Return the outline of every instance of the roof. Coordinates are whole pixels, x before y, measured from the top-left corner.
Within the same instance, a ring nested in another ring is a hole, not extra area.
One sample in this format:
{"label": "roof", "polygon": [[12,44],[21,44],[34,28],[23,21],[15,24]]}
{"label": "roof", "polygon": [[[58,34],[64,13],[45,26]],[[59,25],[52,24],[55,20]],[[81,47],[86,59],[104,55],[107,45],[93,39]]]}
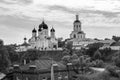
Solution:
{"label": "roof", "polygon": [[25,42],[20,46],[29,46],[31,45]]}
{"label": "roof", "polygon": [[48,29],[47,23],[46,25],[44,21],[39,25],[39,29],[43,28],[44,29]]}
{"label": "roof", "polygon": [[109,46],[120,46],[120,42],[114,42]]}
{"label": "roof", "polygon": [[78,34],[83,34],[84,32],[83,31],[79,31]]}
{"label": "roof", "polygon": [[81,23],[79,20],[75,20],[74,23],[78,22]]}
{"label": "roof", "polygon": [[52,27],[51,31],[50,29],[51,32],[55,32],[55,29]]}
{"label": "roof", "polygon": [[37,32],[35,28],[31,31],[34,33],[36,33]]}
{"label": "roof", "polygon": [[[50,59],[42,59],[33,61],[32,62],[20,67],[22,71],[23,70],[28,70],[30,65],[35,65],[36,67],[37,72],[39,70],[50,70],[52,62],[52,60]],[[65,65],[63,65],[63,64],[59,62],[53,61],[53,64],[57,64],[59,69],[65,69]]]}
{"label": "roof", "polygon": [[111,44],[116,41],[112,40],[98,40],[100,41],[96,41],[102,43],[107,43]]}

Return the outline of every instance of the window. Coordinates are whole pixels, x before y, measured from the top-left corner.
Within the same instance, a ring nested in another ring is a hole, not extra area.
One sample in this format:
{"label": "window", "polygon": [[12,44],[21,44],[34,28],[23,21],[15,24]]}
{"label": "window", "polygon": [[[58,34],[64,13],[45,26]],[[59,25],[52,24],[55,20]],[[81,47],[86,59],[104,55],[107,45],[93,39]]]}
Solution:
{"label": "window", "polygon": [[74,38],[76,38],[76,35],[74,33]]}

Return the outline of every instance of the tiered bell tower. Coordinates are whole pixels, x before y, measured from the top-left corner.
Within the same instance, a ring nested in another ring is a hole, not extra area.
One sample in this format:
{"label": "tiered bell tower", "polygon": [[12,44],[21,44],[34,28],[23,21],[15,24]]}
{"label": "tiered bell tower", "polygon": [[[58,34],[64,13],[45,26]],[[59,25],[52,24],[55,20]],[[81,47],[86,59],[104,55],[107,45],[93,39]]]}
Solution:
{"label": "tiered bell tower", "polygon": [[85,34],[81,29],[81,21],[79,19],[79,15],[76,15],[76,19],[73,24],[73,30],[71,34],[70,33],[70,38],[75,39],[85,39]]}
{"label": "tiered bell tower", "polygon": [[76,19],[73,24],[74,26],[74,31],[81,31],[81,22],[79,20],[79,15],[76,15]]}

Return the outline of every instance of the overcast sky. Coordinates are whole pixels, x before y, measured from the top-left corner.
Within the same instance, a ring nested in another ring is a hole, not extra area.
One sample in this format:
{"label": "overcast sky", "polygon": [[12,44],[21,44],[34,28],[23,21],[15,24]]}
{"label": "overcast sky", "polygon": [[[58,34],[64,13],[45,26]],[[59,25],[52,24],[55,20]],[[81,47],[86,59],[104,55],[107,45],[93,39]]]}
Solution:
{"label": "overcast sky", "polygon": [[75,15],[78,14],[82,23],[82,30],[86,33],[86,37],[89,38],[111,38],[112,36],[113,35],[120,36],[120,0],[0,0],[0,38],[4,40],[5,44],[12,44],[16,43],[18,44],[23,42],[23,38],[26,36],[29,39],[31,36],[31,32],[34,27],[37,29],[38,29],[39,23],[40,25],[43,19],[44,19],[46,24],[50,27],[49,28],[50,30],[52,26],[55,28],[56,32],[56,37],[70,38],[69,37],[69,35],[73,29],[73,22],[75,19]]}

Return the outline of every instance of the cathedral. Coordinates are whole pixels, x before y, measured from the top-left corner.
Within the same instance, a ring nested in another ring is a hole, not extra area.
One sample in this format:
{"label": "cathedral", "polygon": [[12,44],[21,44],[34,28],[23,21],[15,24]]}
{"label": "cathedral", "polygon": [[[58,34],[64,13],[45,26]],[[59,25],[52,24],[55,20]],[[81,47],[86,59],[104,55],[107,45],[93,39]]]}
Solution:
{"label": "cathedral", "polygon": [[58,47],[58,41],[55,36],[55,30],[52,26],[52,29],[50,31],[50,37],[49,34],[49,30],[47,25],[43,20],[42,22],[39,26],[38,32],[35,28],[32,30],[32,36],[29,40],[29,44],[31,45],[31,48],[41,50],[48,50],[57,49]]}

